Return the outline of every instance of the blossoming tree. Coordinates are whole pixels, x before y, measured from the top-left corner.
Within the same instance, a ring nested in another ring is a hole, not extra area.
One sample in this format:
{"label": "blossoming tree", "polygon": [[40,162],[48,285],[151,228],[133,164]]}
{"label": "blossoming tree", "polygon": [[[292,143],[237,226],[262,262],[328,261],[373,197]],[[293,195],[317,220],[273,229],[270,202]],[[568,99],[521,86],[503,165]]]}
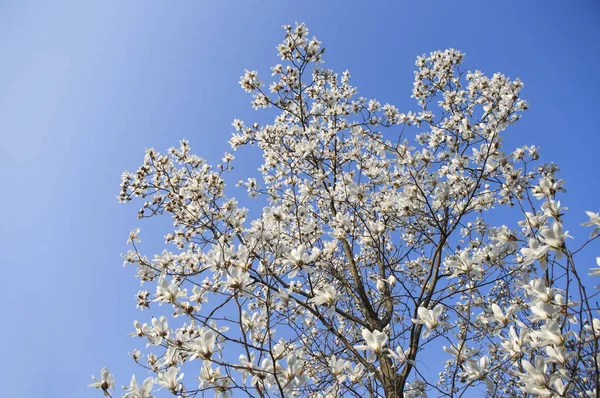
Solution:
{"label": "blossoming tree", "polygon": [[[556,197],[564,190],[555,165],[538,163],[538,148],[531,146],[504,152],[503,135],[528,107],[519,94],[524,84],[498,73],[491,76],[462,70],[463,54],[453,48],[417,57],[413,96],[421,110],[401,114],[394,106],[357,96],[347,71],[340,75],[320,67],[324,51],[303,25],[285,26],[285,40],[277,47],[283,63],[272,67],[273,83],[265,87],[255,71],[246,71],[239,84],[253,96],[253,107],[278,109],[274,123],[262,126],[235,121],[231,147],[257,146],[263,152],[262,181],[252,178],[239,182],[252,197],[262,198],[267,205],[253,221],[226,189],[225,175],[233,169],[234,157],[229,153],[214,167],[192,153],[187,141],[163,155],[150,148],[136,173],[124,173],[120,201],[144,198],[139,218],[170,214],[175,227],[165,238],[173,249],[149,258],[140,252],[138,228],[131,233],[125,262],[137,265],[137,274],[146,289],[137,293],[137,306],[143,309],[159,303],[173,308],[172,317],[160,316],[147,323],[135,321],[134,335],[146,341],[149,352],[133,351],[132,357],[152,375],[139,385],[134,376],[123,396],[131,398],[150,397],[159,388],[180,396],[253,397],[391,397],[460,396],[470,389],[493,396],[598,396],[600,320],[593,290],[586,286],[575,257],[583,247],[568,248],[562,219],[566,209]],[[114,377],[105,369],[93,385],[109,396],[114,386]],[[515,225],[494,225],[489,218],[496,212],[515,215]],[[431,358],[442,358],[435,380],[422,374]],[[599,236],[600,216],[590,212],[588,225],[595,228],[584,246]],[[411,126],[419,133],[407,138]]]}

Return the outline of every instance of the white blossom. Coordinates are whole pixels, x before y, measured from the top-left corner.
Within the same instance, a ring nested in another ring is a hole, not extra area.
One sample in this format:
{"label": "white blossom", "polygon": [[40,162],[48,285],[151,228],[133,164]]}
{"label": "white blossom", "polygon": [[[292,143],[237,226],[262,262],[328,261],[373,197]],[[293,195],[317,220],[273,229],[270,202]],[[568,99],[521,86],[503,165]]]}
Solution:
{"label": "white blossom", "polygon": [[583,226],[587,226],[594,227],[589,237],[593,237],[597,236],[600,231],[600,214],[589,211],[586,211],[586,213],[590,219],[589,221],[580,224]]}
{"label": "white blossom", "polygon": [[109,390],[114,389],[114,384],[115,382],[114,377],[107,368],[102,368],[101,373],[101,377],[102,378],[98,379],[92,375],[93,383],[88,386],[102,390],[105,396],[110,396]]}
{"label": "white blossom", "polygon": [[365,350],[370,351],[369,356],[369,360],[372,361],[376,359],[376,356],[382,353],[384,347],[387,343],[388,337],[385,333],[378,330],[373,330],[372,332],[367,329],[363,329],[361,332],[362,336],[365,341],[366,345],[358,345],[354,347],[358,350]]}
{"label": "white blossom", "polygon": [[418,318],[412,320],[416,324],[424,324],[426,327],[423,332],[423,337],[425,338],[429,337],[430,333],[438,327],[441,323],[439,320],[440,315],[443,313],[443,306],[438,304],[432,309],[428,309],[424,307],[419,307],[417,310]]}
{"label": "white blossom", "polygon": [[159,373],[155,383],[159,384],[161,387],[165,387],[174,393],[178,392],[180,390],[181,384],[180,382],[184,375],[182,372],[178,376],[179,368],[175,367],[170,367],[167,371]]}
{"label": "white blossom", "polygon": [[125,398],[153,398],[152,392],[152,388],[154,383],[153,378],[151,377],[146,378],[140,387],[136,380],[135,375],[133,375],[129,386],[124,386],[124,388],[127,392],[122,396]]}

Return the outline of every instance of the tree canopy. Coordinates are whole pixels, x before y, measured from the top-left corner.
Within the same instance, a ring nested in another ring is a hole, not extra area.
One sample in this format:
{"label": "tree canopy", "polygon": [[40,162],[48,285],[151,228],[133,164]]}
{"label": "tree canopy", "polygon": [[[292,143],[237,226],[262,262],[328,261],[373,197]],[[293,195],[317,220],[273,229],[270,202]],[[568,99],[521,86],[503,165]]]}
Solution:
{"label": "tree canopy", "polygon": [[[137,292],[137,306],[144,310],[161,304],[172,307],[173,314],[135,322],[133,335],[147,341],[147,352],[133,351],[134,360],[154,374],[139,385],[134,376],[123,396],[131,398],[151,397],[156,386],[181,396],[252,397],[390,397],[461,396],[470,389],[494,396],[598,396],[600,322],[594,287],[587,286],[575,256],[599,234],[600,215],[588,211],[591,237],[578,248],[568,247],[560,196],[564,190],[557,165],[541,162],[537,146],[504,149],[503,139],[529,106],[520,96],[523,83],[498,73],[490,76],[463,68],[464,54],[454,48],[417,57],[412,95],[420,110],[403,113],[394,106],[359,96],[347,70],[340,74],[322,67],[324,50],[303,24],[285,27],[285,38],[277,49],[282,63],[271,67],[272,83],[267,86],[256,71],[245,71],[239,85],[253,96],[252,107],[279,111],[271,125],[233,121],[232,149],[256,146],[262,153],[261,173],[238,182],[253,197],[262,198],[266,206],[254,220],[232,195],[224,182],[236,162],[229,152],[213,166],[193,153],[187,140],[163,154],[148,148],[142,166],[134,173],[124,172],[119,198],[123,203],[142,197],[139,219],[168,214],[175,227],[165,237],[171,248],[150,258],[140,251],[139,228],[131,232],[125,262],[135,265],[144,290]],[[105,368],[93,385],[110,396],[115,379]],[[433,380],[421,371],[431,359],[439,361],[439,377]],[[520,221],[507,225],[498,224],[494,214],[509,214]],[[600,275],[600,267],[592,269],[590,275]]]}

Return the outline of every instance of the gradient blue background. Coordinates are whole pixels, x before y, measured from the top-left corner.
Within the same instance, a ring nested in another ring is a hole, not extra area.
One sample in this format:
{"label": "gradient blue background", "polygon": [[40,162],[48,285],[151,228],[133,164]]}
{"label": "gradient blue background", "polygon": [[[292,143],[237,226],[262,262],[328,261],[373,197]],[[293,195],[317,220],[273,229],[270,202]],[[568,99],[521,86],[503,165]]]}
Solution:
{"label": "gradient blue background", "polygon": [[[146,319],[150,314],[136,311],[133,297],[139,286],[132,268],[122,268],[120,254],[126,250],[127,233],[136,226],[137,205],[120,205],[116,199],[122,170],[133,170],[140,164],[145,147],[153,146],[162,151],[188,137],[195,152],[215,162],[226,149],[233,118],[266,120],[265,115],[253,112],[237,81],[245,68],[258,70],[266,81],[270,74],[269,67],[278,61],[275,48],[282,38],[281,25],[303,20],[326,47],[326,66],[342,71],[348,67],[361,94],[395,104],[402,110],[416,108],[410,97],[414,58],[425,52],[454,46],[467,53],[466,67],[490,74],[499,71],[525,81],[523,95],[532,106],[518,126],[509,130],[508,146],[535,144],[541,147],[542,158],[561,164],[568,191],[564,201],[571,211],[566,223],[571,226],[585,220],[584,210],[600,210],[598,167],[600,99],[600,7],[593,1],[553,2],[549,1],[363,2],[306,1],[286,2],[250,1],[231,2],[178,0],[78,1],[5,1],[0,1],[0,165],[3,169],[0,202],[0,247],[1,251],[0,390],[1,397],[82,397],[102,395],[85,387],[104,365],[117,375],[117,385],[128,384],[132,372],[145,377],[126,354],[138,343],[127,336],[135,319]],[[591,262],[600,249],[596,244],[587,255]],[[570,227],[572,233],[589,234]]]}

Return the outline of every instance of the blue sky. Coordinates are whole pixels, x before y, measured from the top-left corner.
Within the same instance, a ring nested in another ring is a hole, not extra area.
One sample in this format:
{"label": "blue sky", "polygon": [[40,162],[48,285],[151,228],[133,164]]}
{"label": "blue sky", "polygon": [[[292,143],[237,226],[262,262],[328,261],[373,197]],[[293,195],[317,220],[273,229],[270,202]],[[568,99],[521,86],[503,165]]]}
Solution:
{"label": "blue sky", "polygon": [[[5,1],[0,1],[0,128],[0,164],[5,171],[0,206],[0,247],[2,251],[1,328],[0,395],[10,397],[76,397],[100,396],[86,386],[104,365],[117,374],[119,385],[128,383],[131,373],[138,370],[127,354],[137,343],[126,335],[132,330],[132,321],[150,316],[136,311],[133,297],[139,286],[132,269],[120,267],[128,231],[137,226],[135,205],[120,205],[116,199],[122,171],[135,169],[142,161],[144,148],[153,146],[162,152],[183,138],[189,139],[195,152],[213,162],[226,150],[233,118],[265,120],[265,116],[251,110],[249,99],[237,83],[244,69],[256,69],[268,78],[270,66],[278,61],[275,48],[282,37],[281,25],[303,20],[327,49],[325,65],[339,71],[349,69],[361,95],[396,104],[401,110],[416,108],[410,96],[414,58],[425,52],[454,46],[467,53],[465,66],[491,74],[498,71],[525,81],[523,95],[532,108],[509,134],[508,146],[532,144],[540,146],[543,159],[561,164],[568,191],[564,201],[570,208],[569,226],[584,221],[583,210],[600,211],[600,176],[598,115],[600,108],[600,5],[591,1],[556,2],[544,1],[485,2],[475,1],[380,2],[304,1],[300,2],[155,0],[101,1]],[[600,247],[595,245],[588,256],[600,255]]]}

